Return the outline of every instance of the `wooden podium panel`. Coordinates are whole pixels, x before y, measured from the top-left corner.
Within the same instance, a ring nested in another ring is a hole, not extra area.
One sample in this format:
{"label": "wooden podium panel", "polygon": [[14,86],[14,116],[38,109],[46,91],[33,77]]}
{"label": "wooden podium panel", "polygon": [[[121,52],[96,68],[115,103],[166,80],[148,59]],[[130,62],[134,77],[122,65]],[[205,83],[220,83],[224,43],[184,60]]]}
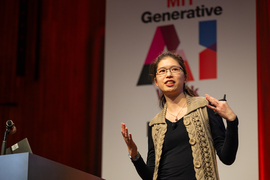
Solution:
{"label": "wooden podium panel", "polygon": [[73,168],[47,159],[30,153],[21,153],[17,154],[5,155],[0,156],[0,179],[3,180],[103,180],[101,178]]}

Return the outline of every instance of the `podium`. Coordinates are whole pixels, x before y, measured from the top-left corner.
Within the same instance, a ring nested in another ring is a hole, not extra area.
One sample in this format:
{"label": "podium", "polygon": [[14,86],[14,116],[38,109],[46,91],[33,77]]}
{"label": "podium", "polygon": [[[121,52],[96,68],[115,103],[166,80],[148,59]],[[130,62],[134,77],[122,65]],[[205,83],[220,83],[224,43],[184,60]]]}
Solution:
{"label": "podium", "polygon": [[98,177],[76,169],[70,167],[36,155],[29,153],[20,153],[16,154],[4,155],[0,156],[0,179],[3,180],[101,180],[103,179]]}

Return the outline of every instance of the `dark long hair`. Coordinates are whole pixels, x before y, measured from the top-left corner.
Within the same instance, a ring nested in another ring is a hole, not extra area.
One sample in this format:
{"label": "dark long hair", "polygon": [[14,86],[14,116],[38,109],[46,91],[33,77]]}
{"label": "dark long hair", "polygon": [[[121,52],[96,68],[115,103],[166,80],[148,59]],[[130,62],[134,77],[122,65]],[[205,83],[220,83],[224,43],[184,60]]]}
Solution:
{"label": "dark long hair", "polygon": [[[188,77],[186,67],[184,61],[181,56],[176,53],[172,52],[164,52],[158,56],[150,65],[150,70],[149,70],[151,78],[152,83],[153,83],[156,77],[156,72],[158,65],[160,61],[167,57],[170,57],[176,60],[183,69],[184,75],[185,75],[185,79],[188,80]],[[184,93],[189,95],[192,96],[196,96],[196,95],[184,82]],[[166,100],[164,94],[163,94],[160,99],[159,102],[160,107],[163,108],[166,102]]]}

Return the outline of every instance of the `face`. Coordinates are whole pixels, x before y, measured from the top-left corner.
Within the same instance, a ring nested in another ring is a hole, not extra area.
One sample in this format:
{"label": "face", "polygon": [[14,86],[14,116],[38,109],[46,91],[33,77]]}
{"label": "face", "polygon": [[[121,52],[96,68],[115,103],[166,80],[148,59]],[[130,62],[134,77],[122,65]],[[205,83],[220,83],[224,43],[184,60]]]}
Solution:
{"label": "face", "polygon": [[[168,70],[167,71],[165,74],[166,75],[156,75],[155,82],[156,86],[160,88],[164,95],[178,95],[183,92],[184,83],[186,82],[186,79],[183,71],[181,69],[180,73],[172,73]],[[157,70],[161,68],[165,68],[168,69],[170,68],[174,66],[181,67],[178,62],[174,59],[170,57],[166,57],[163,59],[158,63]]]}

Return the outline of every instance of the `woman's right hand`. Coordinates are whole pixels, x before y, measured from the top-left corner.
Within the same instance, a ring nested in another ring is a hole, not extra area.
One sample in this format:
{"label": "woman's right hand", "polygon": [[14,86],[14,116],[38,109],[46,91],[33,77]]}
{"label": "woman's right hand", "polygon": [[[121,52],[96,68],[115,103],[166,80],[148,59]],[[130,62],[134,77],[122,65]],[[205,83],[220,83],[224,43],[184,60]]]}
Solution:
{"label": "woman's right hand", "polygon": [[132,138],[132,137],[131,133],[128,133],[128,129],[123,122],[122,124],[121,122],[121,132],[124,140],[128,148],[128,152],[132,158],[133,157],[136,156],[138,154],[137,147]]}

